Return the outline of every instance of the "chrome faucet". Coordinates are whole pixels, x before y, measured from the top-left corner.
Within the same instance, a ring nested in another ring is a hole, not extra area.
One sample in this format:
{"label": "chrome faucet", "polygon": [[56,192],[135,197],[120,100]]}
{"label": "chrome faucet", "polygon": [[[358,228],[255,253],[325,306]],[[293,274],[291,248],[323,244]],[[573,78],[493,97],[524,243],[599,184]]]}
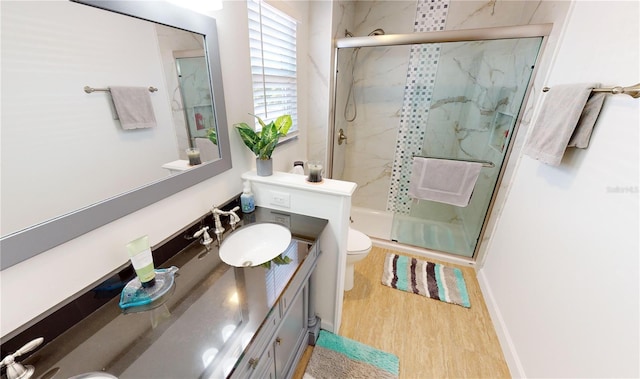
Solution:
{"label": "chrome faucet", "polygon": [[229,211],[223,211],[214,206],[212,210],[212,213],[214,217],[215,229],[214,231],[219,245],[221,244],[225,230],[220,219],[220,215],[226,215],[230,217],[229,223],[233,231],[236,225],[240,220],[239,216],[236,213],[239,209],[238,205]]}
{"label": "chrome faucet", "polygon": [[203,227],[193,234],[193,238],[197,238],[201,236],[202,236],[202,240],[199,242],[206,247],[207,251],[209,251],[210,247],[210,245],[213,241],[208,232],[209,228],[208,226],[203,226]]}

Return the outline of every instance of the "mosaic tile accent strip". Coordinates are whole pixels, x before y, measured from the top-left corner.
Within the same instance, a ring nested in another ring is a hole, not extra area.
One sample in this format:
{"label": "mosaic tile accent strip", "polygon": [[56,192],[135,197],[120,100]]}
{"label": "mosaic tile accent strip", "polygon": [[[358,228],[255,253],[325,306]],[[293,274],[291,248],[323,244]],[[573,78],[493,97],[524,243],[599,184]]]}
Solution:
{"label": "mosaic tile accent strip", "polygon": [[[411,171],[411,161],[413,156],[421,153],[424,140],[426,124],[436,77],[440,52],[440,44],[430,44],[426,45],[413,45],[410,54],[405,87],[403,104],[396,146],[395,158],[393,163],[387,210],[404,214],[408,214],[410,210],[411,200],[408,195],[408,188]],[[449,7],[449,0],[418,0],[414,28],[414,32],[444,31]]]}

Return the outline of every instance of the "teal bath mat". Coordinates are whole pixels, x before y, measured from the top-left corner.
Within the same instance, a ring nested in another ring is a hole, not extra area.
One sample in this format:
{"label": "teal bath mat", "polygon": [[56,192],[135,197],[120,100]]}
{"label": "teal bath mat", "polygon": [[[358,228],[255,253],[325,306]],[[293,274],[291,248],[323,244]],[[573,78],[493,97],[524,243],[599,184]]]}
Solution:
{"label": "teal bath mat", "polygon": [[353,340],[333,334],[321,329],[320,335],[305,371],[303,379],[325,379],[348,378],[374,378],[389,379],[398,378],[399,368],[399,360],[397,356],[374,348]]}
{"label": "teal bath mat", "polygon": [[391,253],[387,253],[384,264],[384,268],[382,276],[382,284],[393,288],[438,300],[459,305],[468,308],[470,307],[469,297],[464,279],[461,270],[454,268],[409,257]]}

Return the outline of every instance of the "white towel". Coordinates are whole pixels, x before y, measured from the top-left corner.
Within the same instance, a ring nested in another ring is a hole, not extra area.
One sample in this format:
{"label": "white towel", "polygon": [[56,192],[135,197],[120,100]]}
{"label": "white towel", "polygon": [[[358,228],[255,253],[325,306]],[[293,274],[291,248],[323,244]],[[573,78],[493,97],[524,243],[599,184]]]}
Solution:
{"label": "white towel", "polygon": [[461,161],[442,159],[436,159],[417,157],[413,158],[412,170],[408,194],[413,198],[433,201],[455,205],[461,207],[466,207],[469,203],[474,187],[482,167],[482,163]]}
{"label": "white towel", "polygon": [[110,87],[110,91],[118,117],[120,121],[122,128],[127,130],[141,128],[148,128],[156,126],[156,120],[151,101],[149,90],[147,87]]}
{"label": "white towel", "polygon": [[590,136],[604,101],[605,93],[592,93],[591,89],[600,87],[598,83],[589,84],[561,85],[555,86],[547,93],[540,113],[525,144],[523,152],[531,157],[549,165],[558,166],[561,161],[567,147],[587,148]]}

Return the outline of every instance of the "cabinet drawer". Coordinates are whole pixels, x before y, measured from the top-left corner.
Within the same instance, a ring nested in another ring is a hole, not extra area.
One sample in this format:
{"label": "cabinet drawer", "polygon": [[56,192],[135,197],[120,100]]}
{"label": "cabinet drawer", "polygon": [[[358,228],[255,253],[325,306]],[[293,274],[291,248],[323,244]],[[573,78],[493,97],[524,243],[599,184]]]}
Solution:
{"label": "cabinet drawer", "polygon": [[275,369],[274,350],[273,346],[269,345],[263,354],[260,358],[255,369],[251,375],[251,378],[260,379],[275,379]]}
{"label": "cabinet drawer", "polygon": [[279,324],[281,319],[278,307],[276,304],[265,320],[254,340],[242,358],[232,376],[234,378],[246,378],[255,375],[259,365],[263,359],[261,356],[265,350],[272,348],[268,345]]}

